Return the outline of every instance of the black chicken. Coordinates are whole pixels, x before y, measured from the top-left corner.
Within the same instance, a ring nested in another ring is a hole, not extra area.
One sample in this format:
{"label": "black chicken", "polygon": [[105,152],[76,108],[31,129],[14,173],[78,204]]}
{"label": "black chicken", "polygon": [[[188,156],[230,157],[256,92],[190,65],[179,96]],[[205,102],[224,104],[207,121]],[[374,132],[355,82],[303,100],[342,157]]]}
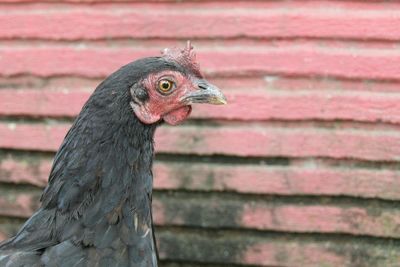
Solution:
{"label": "black chicken", "polygon": [[41,198],[41,207],[23,226],[16,236],[0,244],[0,266],[14,267],[27,266],[64,266],[68,267],[89,266],[157,266],[157,251],[154,236],[151,206],[152,192],[153,137],[156,127],[163,121],[175,125],[187,118],[191,111],[191,103],[226,104],[225,97],[217,88],[204,80],[189,42],[184,50],[166,49],[161,57],[152,57],[140,59],[123,67],[111,75],[99,85],[85,105],[69,131],[55,157],[48,183]]}

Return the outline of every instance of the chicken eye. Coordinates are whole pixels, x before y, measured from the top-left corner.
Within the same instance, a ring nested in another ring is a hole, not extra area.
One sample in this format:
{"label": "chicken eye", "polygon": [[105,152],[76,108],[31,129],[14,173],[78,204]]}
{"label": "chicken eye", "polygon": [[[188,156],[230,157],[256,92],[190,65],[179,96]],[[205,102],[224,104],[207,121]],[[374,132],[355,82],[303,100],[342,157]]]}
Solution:
{"label": "chicken eye", "polygon": [[173,87],[174,83],[172,81],[165,79],[163,79],[158,82],[158,90],[162,93],[164,94],[170,92]]}

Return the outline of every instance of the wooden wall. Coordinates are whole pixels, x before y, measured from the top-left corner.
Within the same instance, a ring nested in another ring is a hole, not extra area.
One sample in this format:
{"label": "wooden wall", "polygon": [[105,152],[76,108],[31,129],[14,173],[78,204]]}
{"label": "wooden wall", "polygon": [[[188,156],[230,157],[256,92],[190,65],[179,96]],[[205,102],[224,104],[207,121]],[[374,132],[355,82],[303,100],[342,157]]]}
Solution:
{"label": "wooden wall", "polygon": [[0,0],[0,240],[12,235],[38,206],[38,198],[46,183],[53,156],[71,123],[94,88],[102,79],[120,66],[139,57],[158,54],[163,47],[182,46],[190,38],[196,49],[200,63],[208,78],[223,89],[230,101],[225,107],[195,106],[192,119],[177,127],[164,126],[158,130],[156,139],[155,188],[154,205],[162,266],[202,266],[385,267],[400,267],[400,1],[156,1],[70,0],[60,1]]}

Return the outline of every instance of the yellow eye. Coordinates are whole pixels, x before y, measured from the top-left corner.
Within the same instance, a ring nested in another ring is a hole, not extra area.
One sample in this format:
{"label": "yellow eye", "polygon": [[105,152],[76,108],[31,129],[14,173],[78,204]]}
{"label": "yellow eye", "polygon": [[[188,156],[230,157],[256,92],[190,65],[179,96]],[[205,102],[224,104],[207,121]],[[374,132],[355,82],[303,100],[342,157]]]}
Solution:
{"label": "yellow eye", "polygon": [[162,93],[168,93],[173,87],[174,83],[172,81],[165,79],[163,79],[158,82],[158,90]]}

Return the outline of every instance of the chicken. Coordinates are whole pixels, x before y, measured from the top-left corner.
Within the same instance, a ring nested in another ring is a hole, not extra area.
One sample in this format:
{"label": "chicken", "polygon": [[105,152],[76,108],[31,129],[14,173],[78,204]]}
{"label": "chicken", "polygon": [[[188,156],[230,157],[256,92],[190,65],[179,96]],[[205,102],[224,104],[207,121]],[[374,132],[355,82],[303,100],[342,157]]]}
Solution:
{"label": "chicken", "polygon": [[189,42],[185,49],[166,49],[161,57],[150,57],[137,60],[124,66],[104,80],[95,90],[72,125],[55,157],[47,185],[41,197],[41,206],[23,226],[14,237],[0,244],[0,266],[14,267],[27,266],[133,266],[138,267],[157,266],[157,252],[152,221],[152,184],[153,138],[156,128],[164,121],[172,125],[180,123],[190,115],[192,103],[226,104],[226,99],[218,88],[206,81],[201,73],[192,48]]}

